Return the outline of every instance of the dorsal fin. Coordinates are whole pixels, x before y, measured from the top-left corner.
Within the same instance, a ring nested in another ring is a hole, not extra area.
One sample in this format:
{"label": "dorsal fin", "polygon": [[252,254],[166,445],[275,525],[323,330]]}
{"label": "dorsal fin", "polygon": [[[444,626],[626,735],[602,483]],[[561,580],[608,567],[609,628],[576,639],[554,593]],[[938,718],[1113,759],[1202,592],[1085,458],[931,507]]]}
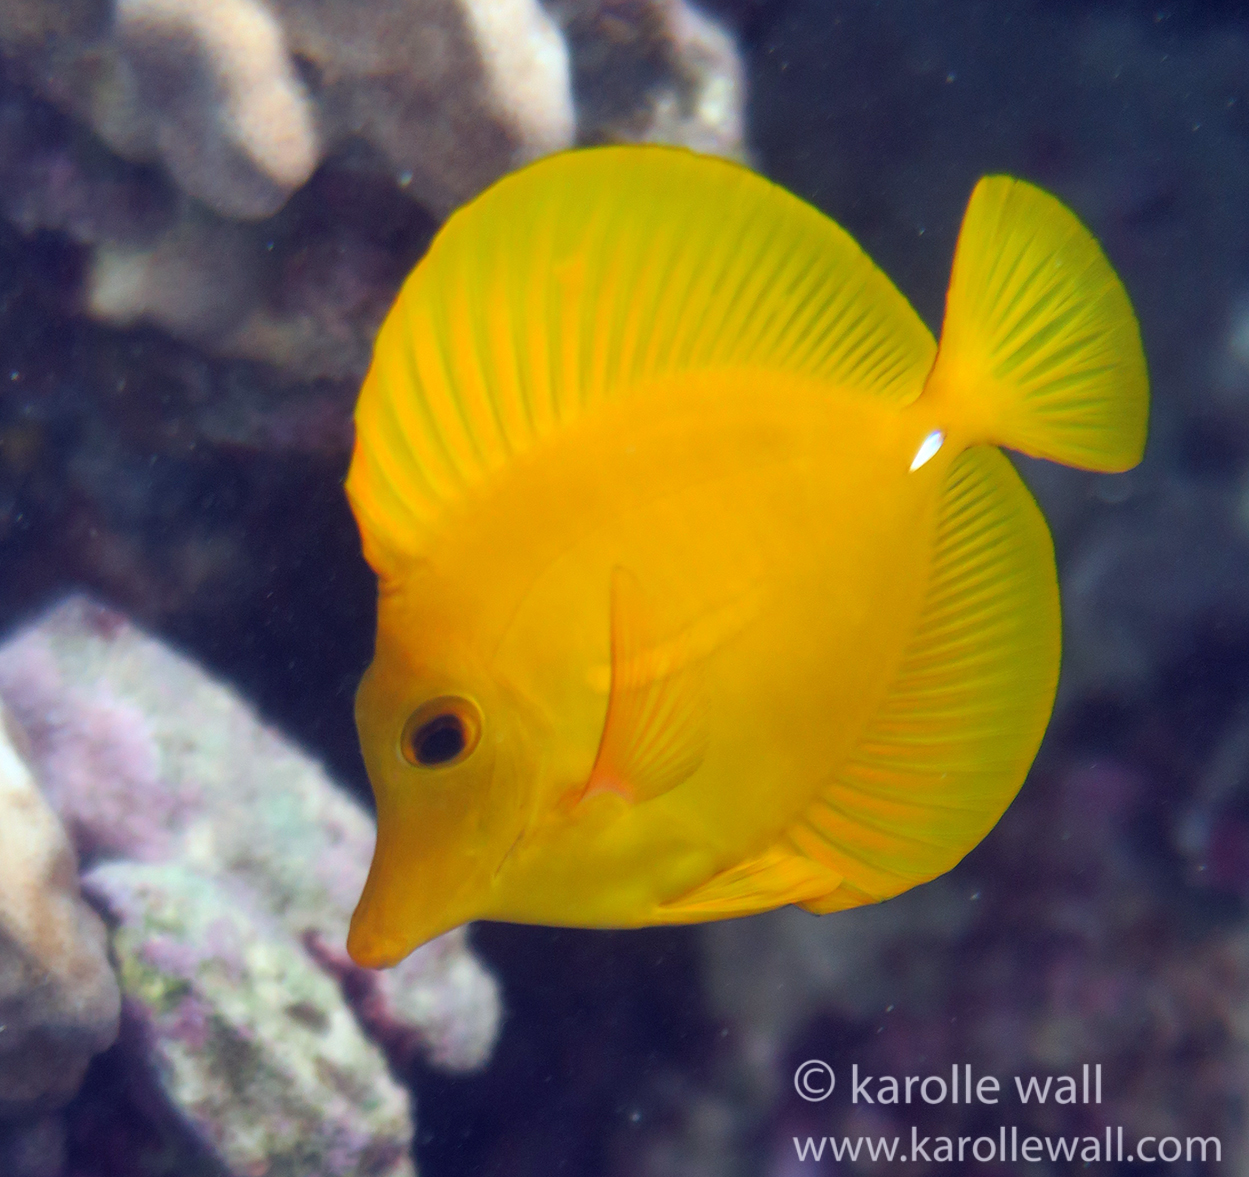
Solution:
{"label": "dorsal fin", "polygon": [[783,371],[903,403],[917,396],[936,352],[931,335],[900,293],[841,228],[812,207],[739,165],[678,149],[647,145],[588,149],[549,157],[505,178],[452,216],[408,279],[378,336],[373,362],[356,410],[356,445],[347,486],[370,563],[383,577],[423,550],[424,537],[445,507],[520,452],[594,407],[668,375],[726,368]]}
{"label": "dorsal fin", "polygon": [[635,577],[619,566],[613,572],[611,591],[611,685],[605,724],[598,752],[583,797],[609,790],[636,804],[661,795],[687,779],[701,764],[708,741],[707,700],[702,661],[693,657],[684,634],[664,642],[657,631],[649,606]]}

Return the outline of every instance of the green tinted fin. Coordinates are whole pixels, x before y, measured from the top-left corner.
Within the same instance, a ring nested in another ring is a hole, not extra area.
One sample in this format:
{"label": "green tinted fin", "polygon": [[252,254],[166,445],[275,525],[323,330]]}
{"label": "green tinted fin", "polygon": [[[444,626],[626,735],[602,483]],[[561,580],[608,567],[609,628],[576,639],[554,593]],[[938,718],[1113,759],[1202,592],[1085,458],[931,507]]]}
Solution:
{"label": "green tinted fin", "polygon": [[425,538],[445,508],[521,452],[602,404],[675,374],[722,369],[785,372],[901,404],[917,398],[936,351],[932,337],[908,303],[844,230],[814,208],[741,166],[680,149],[648,145],[587,149],[551,156],[504,178],[450,218],[407,281],[381,330],[355,415],[356,445],[347,485],[370,562],[383,575],[422,551]]}
{"label": "green tinted fin", "polygon": [[1094,237],[1061,202],[1036,187],[1003,175],[982,178],[972,194],[958,239],[939,352],[924,395],[949,399],[953,423],[970,442],[992,442],[1032,455],[1091,470],[1120,471],[1137,464],[1144,450],[1148,413],[1148,381],[1137,321],[1123,286]]}
{"label": "green tinted fin", "polygon": [[685,635],[663,641],[635,576],[619,566],[613,572],[611,591],[611,683],[605,722],[598,752],[583,797],[608,790],[638,804],[667,792],[689,777],[701,765],[709,739],[708,706],[703,661],[693,657]]}
{"label": "green tinted fin", "polygon": [[987,834],[1016,794],[1034,758],[1051,711],[1060,659],[1060,614],[1052,544],[1041,512],[1006,456],[992,447],[976,447],[961,454],[948,473],[939,509],[932,567],[924,603],[895,681],[844,767],[781,839],[781,845],[843,876],[844,884],[824,896],[802,901],[807,909],[821,913],[886,898],[949,870]]}

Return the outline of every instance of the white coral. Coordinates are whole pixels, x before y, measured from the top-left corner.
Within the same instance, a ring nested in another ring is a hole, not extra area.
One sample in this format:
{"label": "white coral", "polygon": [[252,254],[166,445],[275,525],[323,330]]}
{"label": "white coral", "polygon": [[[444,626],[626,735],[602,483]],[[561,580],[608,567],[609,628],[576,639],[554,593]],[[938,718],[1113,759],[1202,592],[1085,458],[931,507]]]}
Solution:
{"label": "white coral", "polygon": [[532,159],[570,146],[575,134],[575,121],[570,82],[570,70],[567,47],[563,37],[548,14],[533,0],[463,0],[465,12],[473,30],[493,97],[500,113],[514,125],[524,159]]}
{"label": "white coral", "polygon": [[270,216],[311,175],[319,160],[321,150],[311,104],[288,55],[281,25],[262,0],[118,0],[114,21],[123,52],[157,121],[156,139],[162,158],[182,188],[226,214],[244,218]]}
{"label": "white coral", "polygon": [[79,897],[74,851],[63,828],[7,734],[7,714],[0,703],[0,1023],[5,1031],[0,1042],[0,1101],[9,1116],[29,1105],[55,1106],[73,1096],[91,1057],[111,1044],[117,1032],[120,998],[117,983],[107,958],[103,924]]}

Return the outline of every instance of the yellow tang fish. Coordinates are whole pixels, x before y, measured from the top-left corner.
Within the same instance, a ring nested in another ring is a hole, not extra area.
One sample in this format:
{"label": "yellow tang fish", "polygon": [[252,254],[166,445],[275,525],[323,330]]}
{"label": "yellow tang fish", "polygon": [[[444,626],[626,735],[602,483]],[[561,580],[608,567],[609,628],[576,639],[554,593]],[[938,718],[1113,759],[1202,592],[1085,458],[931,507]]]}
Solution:
{"label": "yellow tang fish", "polygon": [[1022,783],[1049,719],[1059,666],[1060,616],[1052,543],[1040,510],[998,445],[1092,470],[1121,471],[1142,456],[1149,395],[1138,327],[1124,290],[1093,237],[1057,199],[1012,177],[985,177],[974,189],[958,241],[940,347],[905,299],[839,225],[741,166],[675,149],[637,145],[576,151],[547,158],[503,179],[450,218],[406,282],[380,333],[356,412],[356,446],[346,488],[380,589],[375,657],[357,693],[357,725],[378,808],[378,846],[347,944],[361,965],[388,966],[431,937],[473,918],[601,928],[737,917],[791,902],[821,914],[887,898],[950,869],[991,829]]}

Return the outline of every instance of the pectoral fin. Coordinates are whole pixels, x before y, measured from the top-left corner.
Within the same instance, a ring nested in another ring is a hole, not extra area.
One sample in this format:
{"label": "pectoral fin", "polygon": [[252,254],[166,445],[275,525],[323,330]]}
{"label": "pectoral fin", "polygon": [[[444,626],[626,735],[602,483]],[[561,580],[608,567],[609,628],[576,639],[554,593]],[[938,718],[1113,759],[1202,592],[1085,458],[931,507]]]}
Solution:
{"label": "pectoral fin", "polygon": [[687,779],[702,763],[708,742],[708,707],[704,662],[693,653],[691,631],[666,639],[659,633],[651,609],[635,576],[619,566],[613,572],[611,590],[611,683],[606,718],[598,753],[583,797],[609,790],[636,804],[660,796]]}

